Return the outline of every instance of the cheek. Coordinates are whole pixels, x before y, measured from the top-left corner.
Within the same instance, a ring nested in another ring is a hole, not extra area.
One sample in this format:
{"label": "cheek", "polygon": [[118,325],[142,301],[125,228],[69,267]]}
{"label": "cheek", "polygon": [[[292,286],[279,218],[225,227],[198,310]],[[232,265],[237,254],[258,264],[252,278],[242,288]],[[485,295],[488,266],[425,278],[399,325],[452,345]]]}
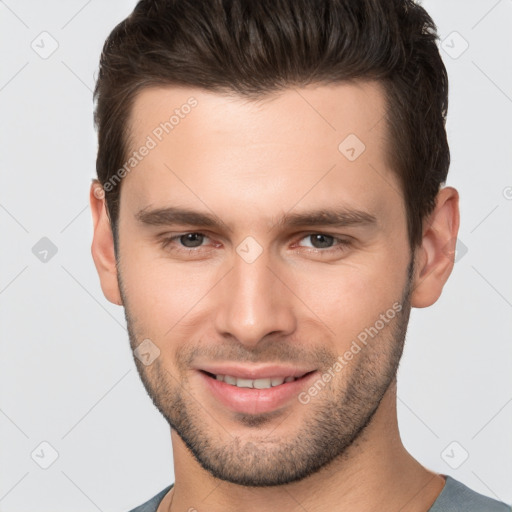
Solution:
{"label": "cheek", "polygon": [[[153,336],[160,332],[165,324],[172,322],[174,316],[179,314],[179,300],[176,291],[180,289],[181,284],[169,272],[166,264],[162,261],[155,258],[145,247],[125,237],[120,247],[120,268],[122,279],[123,291],[126,296],[132,319],[135,320],[139,329],[151,330]],[[148,332],[144,332],[144,336],[151,337]]]}
{"label": "cheek", "polygon": [[138,247],[133,250],[122,253],[121,263],[123,288],[126,295],[132,316],[136,322],[141,335],[158,340],[171,337],[179,327],[180,335],[185,335],[183,330],[194,317],[194,313],[215,283],[216,269],[206,272],[203,267],[173,262],[160,255],[153,249]]}
{"label": "cheek", "polygon": [[316,271],[297,273],[290,288],[294,290],[307,307],[333,331],[336,342],[344,346],[366,328],[375,324],[379,317],[401,300],[406,281],[406,268],[408,262],[379,251],[355,264],[346,264],[334,266],[318,267]]}

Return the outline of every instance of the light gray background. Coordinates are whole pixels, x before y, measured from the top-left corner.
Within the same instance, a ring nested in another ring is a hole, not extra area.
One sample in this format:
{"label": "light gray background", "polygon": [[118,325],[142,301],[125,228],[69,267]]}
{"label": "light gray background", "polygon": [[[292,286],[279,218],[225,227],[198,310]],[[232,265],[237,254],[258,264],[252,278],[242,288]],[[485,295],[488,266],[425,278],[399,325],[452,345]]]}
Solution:
{"label": "light gray background", "polygon": [[[126,511],[153,495],[174,480],[169,428],[147,397],[132,360],[121,307],[113,306],[103,297],[90,252],[92,225],[88,202],[89,183],[95,174],[96,141],[92,121],[92,90],[101,47],[110,30],[134,8],[134,0],[88,0],[48,1],[0,0],[0,142],[0,217],[2,240],[0,255],[0,512]],[[512,0],[432,0],[422,2],[437,23],[443,42],[441,51],[448,69],[451,86],[448,129],[452,161],[448,184],[457,187],[461,196],[461,221],[458,262],[439,302],[429,309],[413,310],[406,350],[399,373],[399,422],[405,446],[428,468],[453,476],[481,493],[512,503],[512,371],[512,236],[512,154],[511,131],[512,107]],[[45,236],[57,247],[57,254],[48,253],[46,263],[35,257]],[[53,449],[59,456],[47,470],[39,466],[50,463]],[[50,56],[45,55],[56,40],[58,47]]]}

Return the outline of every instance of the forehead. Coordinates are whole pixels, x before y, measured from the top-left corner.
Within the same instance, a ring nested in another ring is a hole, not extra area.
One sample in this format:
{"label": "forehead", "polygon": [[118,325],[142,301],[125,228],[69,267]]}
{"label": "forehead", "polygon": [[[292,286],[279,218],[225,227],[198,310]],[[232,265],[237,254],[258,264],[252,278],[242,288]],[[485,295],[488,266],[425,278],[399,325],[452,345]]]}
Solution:
{"label": "forehead", "polygon": [[335,141],[345,134],[353,133],[369,142],[382,136],[385,123],[381,123],[385,112],[385,93],[382,85],[375,81],[354,81],[328,85],[317,84],[299,88],[294,87],[271,93],[252,99],[233,93],[216,93],[199,88],[179,87],[148,87],[139,92],[134,101],[129,122],[130,139],[133,144],[150,134],[158,137],[172,134],[172,138],[179,139],[181,134],[188,137],[190,121],[184,122],[188,117],[193,119],[194,128],[203,129],[203,133],[211,136],[213,131],[218,135],[229,134],[232,143],[252,141],[256,138],[261,142],[274,141],[277,134],[284,140],[288,133],[287,143],[291,142],[293,136],[299,143],[299,131],[313,143],[323,139],[328,132],[331,136],[327,142]]}
{"label": "forehead", "polygon": [[[376,82],[355,82],[332,85],[312,85],[307,87],[286,89],[254,100],[231,94],[219,94],[197,88],[177,87],[153,87],[142,90],[134,101],[129,123],[129,156],[145,146],[149,147],[126,175],[123,194],[138,208],[172,202],[188,202],[187,206],[201,205],[201,198],[215,203],[217,197],[241,209],[275,205],[287,210],[307,194],[307,200],[326,201],[335,193],[336,200],[357,208],[357,201],[376,204],[383,201],[388,193],[397,194],[395,176],[387,166],[386,151],[385,95],[382,86]],[[395,184],[395,191],[381,190],[387,181]]]}

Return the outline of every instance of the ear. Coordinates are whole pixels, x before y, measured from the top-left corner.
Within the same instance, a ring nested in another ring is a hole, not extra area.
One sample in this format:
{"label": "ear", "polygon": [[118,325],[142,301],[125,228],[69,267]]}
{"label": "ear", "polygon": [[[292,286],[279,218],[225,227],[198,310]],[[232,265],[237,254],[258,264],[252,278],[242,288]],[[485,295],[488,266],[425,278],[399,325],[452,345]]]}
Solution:
{"label": "ear", "polygon": [[418,308],[427,307],[435,303],[441,294],[443,287],[452,271],[455,257],[455,251],[459,226],[459,196],[457,190],[452,187],[446,187],[440,190],[436,198],[436,205],[433,211],[424,222],[421,246],[415,250],[415,270],[411,298],[411,305]]}
{"label": "ear", "polygon": [[114,247],[113,235],[104,197],[105,195],[103,188],[98,180],[93,180],[90,191],[90,204],[93,222],[93,227],[94,231],[91,249],[92,256],[99,276],[102,290],[106,298],[111,302],[118,305],[122,305],[122,301],[117,276],[117,268]]}

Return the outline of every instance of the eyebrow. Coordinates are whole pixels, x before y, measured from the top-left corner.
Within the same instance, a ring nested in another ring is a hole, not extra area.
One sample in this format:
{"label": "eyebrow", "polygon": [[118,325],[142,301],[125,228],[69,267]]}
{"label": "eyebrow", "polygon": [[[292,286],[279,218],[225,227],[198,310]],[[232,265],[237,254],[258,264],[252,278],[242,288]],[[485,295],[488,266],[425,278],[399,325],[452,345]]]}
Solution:
{"label": "eyebrow", "polygon": [[[301,212],[287,213],[279,217],[272,228],[319,226],[344,227],[355,226],[367,226],[377,224],[377,218],[371,213],[355,209],[341,208],[337,209],[318,209]],[[150,209],[146,207],[135,214],[136,220],[145,225],[156,226],[167,226],[179,224],[190,226],[211,228],[219,230],[226,229],[232,233],[231,228],[216,215],[179,207],[170,207]]]}

